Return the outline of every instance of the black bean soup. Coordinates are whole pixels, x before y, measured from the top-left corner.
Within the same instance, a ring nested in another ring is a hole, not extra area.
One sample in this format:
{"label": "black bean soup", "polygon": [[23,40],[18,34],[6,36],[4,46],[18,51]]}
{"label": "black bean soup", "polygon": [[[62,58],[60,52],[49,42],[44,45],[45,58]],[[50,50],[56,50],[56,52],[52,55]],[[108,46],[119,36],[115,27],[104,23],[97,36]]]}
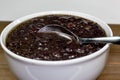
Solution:
{"label": "black bean soup", "polygon": [[88,55],[102,48],[105,44],[97,43],[84,43],[76,44],[75,40],[74,39],[71,43],[69,40],[57,35],[56,33],[39,33],[38,31],[43,27],[50,24],[56,24],[65,27],[70,30],[74,33],[80,37],[88,38],[97,37],[101,37],[106,36],[105,32],[97,23],[80,17],[69,15],[47,15],[45,16],[37,17],[29,20],[25,22],[20,24],[8,34],[8,36],[6,40],[6,44],[7,48],[16,54],[20,55],[21,56],[33,59],[40,60],[56,61],[59,60],[66,60],[81,57]]}

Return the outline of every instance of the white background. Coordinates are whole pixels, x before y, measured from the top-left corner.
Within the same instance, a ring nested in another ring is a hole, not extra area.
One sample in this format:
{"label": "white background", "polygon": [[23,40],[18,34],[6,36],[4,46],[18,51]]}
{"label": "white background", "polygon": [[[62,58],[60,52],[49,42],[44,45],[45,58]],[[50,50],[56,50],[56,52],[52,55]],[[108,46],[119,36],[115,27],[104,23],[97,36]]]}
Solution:
{"label": "white background", "polygon": [[120,24],[120,0],[0,0],[0,21],[9,21],[14,20],[20,17],[30,14],[37,12],[45,11],[56,10],[67,10],[78,11],[92,15],[97,17],[110,24]]}

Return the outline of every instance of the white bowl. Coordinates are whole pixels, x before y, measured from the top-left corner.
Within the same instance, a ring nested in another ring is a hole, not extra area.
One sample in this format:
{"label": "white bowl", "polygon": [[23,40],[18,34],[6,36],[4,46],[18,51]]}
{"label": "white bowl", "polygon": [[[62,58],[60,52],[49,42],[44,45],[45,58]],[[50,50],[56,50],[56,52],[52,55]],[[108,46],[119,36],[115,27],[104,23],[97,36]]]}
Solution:
{"label": "white bowl", "polygon": [[103,69],[105,65],[107,57],[108,57],[109,49],[110,44],[106,44],[102,49],[84,57],[69,60],[59,61],[44,61],[36,60],[25,58],[21,56],[15,54],[6,48],[5,44],[6,38],[9,32],[17,25],[25,21],[35,17],[40,16],[52,14],[66,14],[78,16],[91,20],[98,23],[105,31],[108,37],[109,36],[113,36],[113,34],[109,26],[105,23],[99,19],[95,17],[91,16],[90,15],[78,12],[68,11],[46,11],[48,12],[43,12],[37,13],[30,15],[26,16],[16,20],[10,24],[2,31],[1,36],[1,45],[3,49],[5,52],[6,57],[8,61],[8,63],[10,67],[13,72],[17,77],[18,79],[23,80],[94,80],[99,76]]}

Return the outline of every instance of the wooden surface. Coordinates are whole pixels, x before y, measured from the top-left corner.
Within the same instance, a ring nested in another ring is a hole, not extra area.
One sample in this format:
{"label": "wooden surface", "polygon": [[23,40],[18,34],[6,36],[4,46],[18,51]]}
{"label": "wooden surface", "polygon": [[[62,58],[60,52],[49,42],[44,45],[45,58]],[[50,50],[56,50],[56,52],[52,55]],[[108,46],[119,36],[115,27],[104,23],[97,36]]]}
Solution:
{"label": "wooden surface", "polygon": [[[101,74],[97,79],[98,80],[120,80],[120,46],[118,45],[111,45],[110,53],[107,64],[106,64],[105,68]],[[8,66],[5,58],[3,54],[3,51],[0,46],[0,80],[17,80],[15,76],[13,75]],[[110,25],[110,26],[112,29],[114,33],[114,35],[120,35],[120,25]],[[9,22],[0,22],[0,33],[2,31],[5,26],[9,24]]]}

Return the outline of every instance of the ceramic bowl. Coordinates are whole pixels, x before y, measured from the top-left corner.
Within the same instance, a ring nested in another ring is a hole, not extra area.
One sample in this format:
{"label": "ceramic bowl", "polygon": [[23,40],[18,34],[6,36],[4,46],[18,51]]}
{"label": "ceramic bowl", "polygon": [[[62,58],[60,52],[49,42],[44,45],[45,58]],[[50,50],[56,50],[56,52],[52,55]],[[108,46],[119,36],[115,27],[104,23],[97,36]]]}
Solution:
{"label": "ceramic bowl", "polygon": [[83,13],[71,11],[49,11],[45,12],[42,12],[29,15],[25,16],[14,21],[7,26],[6,27],[2,32],[1,35],[1,45],[5,53],[5,55],[6,57],[11,70],[16,75],[19,80],[94,80],[99,76],[103,69],[106,63],[107,57],[108,57],[110,44],[107,44],[102,48],[100,50],[93,53],[89,55],[79,58],[69,60],[59,61],[47,61],[35,60],[27,58],[17,55],[9,50],[7,49],[6,44],[6,39],[9,32],[17,25],[30,19],[38,16],[42,16],[52,14],[60,14],[73,15],[82,17],[93,21],[98,23],[105,31],[107,36],[112,36],[113,34],[109,26],[105,23],[99,19],[93,16]]}

